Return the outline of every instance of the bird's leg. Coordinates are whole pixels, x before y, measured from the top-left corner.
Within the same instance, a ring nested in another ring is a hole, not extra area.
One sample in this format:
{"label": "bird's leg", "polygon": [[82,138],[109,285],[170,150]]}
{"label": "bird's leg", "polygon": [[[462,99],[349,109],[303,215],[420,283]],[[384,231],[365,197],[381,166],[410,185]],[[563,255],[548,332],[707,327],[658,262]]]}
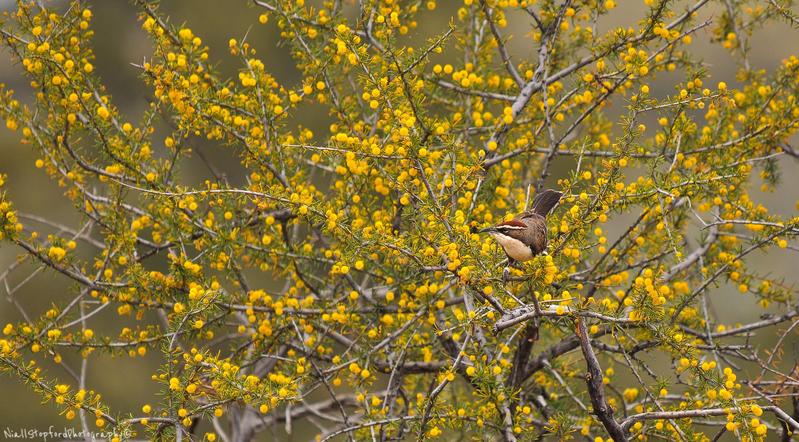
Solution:
{"label": "bird's leg", "polygon": [[510,275],[510,267],[514,265],[515,264],[515,260],[513,260],[509,256],[505,262],[505,266],[503,272],[503,284],[507,283],[509,279]]}

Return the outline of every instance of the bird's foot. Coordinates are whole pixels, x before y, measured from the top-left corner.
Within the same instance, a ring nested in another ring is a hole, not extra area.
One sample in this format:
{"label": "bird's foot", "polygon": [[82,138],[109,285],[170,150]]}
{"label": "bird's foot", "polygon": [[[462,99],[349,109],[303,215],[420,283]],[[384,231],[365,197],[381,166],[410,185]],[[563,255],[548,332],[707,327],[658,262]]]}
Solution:
{"label": "bird's foot", "polygon": [[510,270],[509,266],[505,266],[507,267],[504,267],[502,280],[503,284],[507,283],[509,279],[510,275]]}

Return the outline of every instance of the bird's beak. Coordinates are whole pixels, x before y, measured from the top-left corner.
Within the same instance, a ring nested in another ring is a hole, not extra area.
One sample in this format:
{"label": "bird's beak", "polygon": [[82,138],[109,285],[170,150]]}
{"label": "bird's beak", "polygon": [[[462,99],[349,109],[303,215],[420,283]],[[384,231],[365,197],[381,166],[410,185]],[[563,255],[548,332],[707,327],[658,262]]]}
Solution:
{"label": "bird's beak", "polygon": [[487,233],[489,232],[496,231],[496,228],[493,226],[481,229],[478,229],[477,226],[473,225],[470,228],[470,232],[473,234]]}

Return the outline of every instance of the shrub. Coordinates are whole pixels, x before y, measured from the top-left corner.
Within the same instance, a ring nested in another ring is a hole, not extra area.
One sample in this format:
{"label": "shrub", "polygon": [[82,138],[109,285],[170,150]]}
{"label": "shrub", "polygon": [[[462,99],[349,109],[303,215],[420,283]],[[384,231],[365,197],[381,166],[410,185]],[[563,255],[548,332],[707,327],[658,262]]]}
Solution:
{"label": "shrub", "polygon": [[[0,91],[0,112],[8,128],[38,154],[37,167],[60,187],[87,225],[75,230],[52,218],[53,232],[41,235],[0,191],[0,240],[46,272],[68,277],[70,298],[33,315],[19,298],[20,319],[5,326],[0,343],[0,367],[82,425],[127,437],[245,441],[268,429],[312,425],[320,440],[385,440],[471,437],[513,441],[539,438],[706,439],[727,432],[743,440],[760,440],[776,431],[788,439],[799,426],[790,402],[797,403],[796,368],[780,356],[797,329],[796,291],[779,276],[752,267],[757,254],[790,247],[799,230],[797,217],[771,213],[753,199],[752,186],[774,191],[779,178],[778,156],[798,156],[788,143],[799,119],[799,58],[789,57],[770,73],[748,63],[748,38],[775,21],[796,22],[783,0],[749,6],[736,2],[714,4],[647,0],[636,26],[599,31],[598,23],[617,14],[615,1],[466,0],[456,6],[449,26],[419,45],[407,39],[436,1],[317,2],[313,7],[300,0],[253,1],[253,21],[277,27],[301,77],[294,85],[281,84],[270,72],[270,63],[247,39],[230,39],[229,54],[211,54],[200,34],[171,22],[154,1],[136,0],[141,27],[152,42],[152,54],[137,67],[153,96],[142,116],[123,116],[94,69],[92,11],[77,1],[51,10],[29,0],[2,16],[2,39],[29,80],[33,98],[25,105],[6,88]],[[40,364],[74,354],[90,361],[95,353],[110,353],[121,368],[127,357],[158,356],[161,366],[152,376],[162,392],[134,414],[116,412],[89,383],[79,385],[58,369],[41,370]],[[546,186],[565,193],[548,220],[549,252],[503,272],[504,255],[491,238],[473,232],[524,211]],[[200,138],[235,153],[247,175],[239,187],[211,169],[203,183],[192,185],[182,172]],[[690,49],[697,38],[720,46],[742,60],[738,74],[726,84]],[[735,324],[707,307],[713,302],[755,302],[773,313],[746,311],[747,322]],[[534,56],[525,60],[507,48],[509,21],[529,21],[525,41]],[[92,330],[95,314],[111,310],[136,326]],[[303,122],[308,109],[324,109],[328,130],[315,133]],[[226,56],[241,63],[237,78],[227,79],[215,66]],[[779,337],[759,347],[749,337],[776,331]],[[674,92],[654,91],[655,77],[674,86]],[[161,118],[171,123],[168,136],[155,129]]]}

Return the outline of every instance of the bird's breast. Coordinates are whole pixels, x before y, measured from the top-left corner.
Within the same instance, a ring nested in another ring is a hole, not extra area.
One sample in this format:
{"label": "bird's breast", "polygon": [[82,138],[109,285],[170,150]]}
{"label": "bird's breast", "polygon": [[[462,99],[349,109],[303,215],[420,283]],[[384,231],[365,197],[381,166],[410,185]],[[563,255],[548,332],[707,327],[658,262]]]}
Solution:
{"label": "bird's breast", "polygon": [[521,241],[498,232],[492,232],[491,235],[501,245],[508,256],[514,260],[519,261],[527,261],[533,258],[534,256],[530,247]]}

